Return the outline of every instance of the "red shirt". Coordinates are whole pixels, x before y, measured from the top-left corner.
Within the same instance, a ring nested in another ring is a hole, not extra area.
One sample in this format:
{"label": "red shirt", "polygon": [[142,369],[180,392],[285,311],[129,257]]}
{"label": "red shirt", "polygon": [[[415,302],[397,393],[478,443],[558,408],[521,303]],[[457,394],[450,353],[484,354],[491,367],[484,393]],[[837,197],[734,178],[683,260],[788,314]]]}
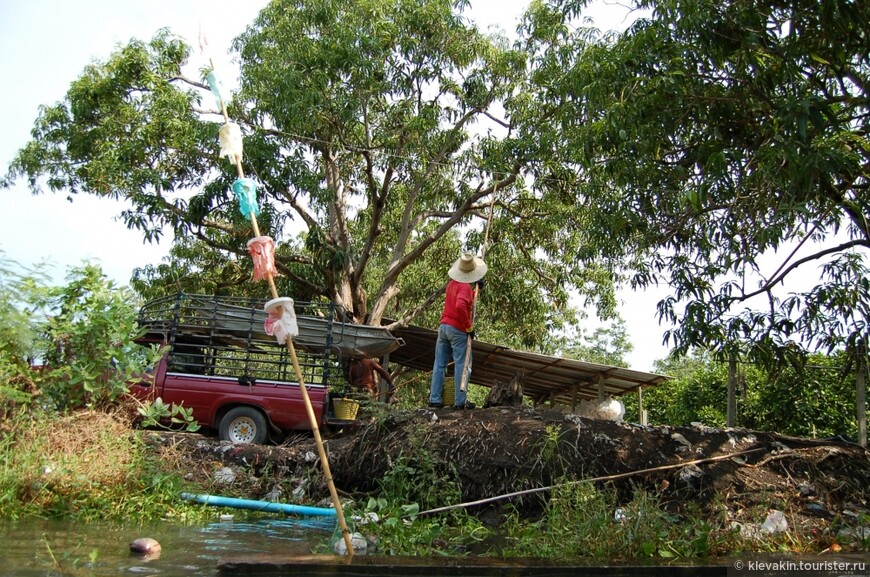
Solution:
{"label": "red shirt", "polygon": [[473,314],[474,294],[471,285],[467,283],[461,283],[451,279],[448,284],[446,290],[446,298],[444,308],[440,322],[442,324],[447,324],[465,332],[471,331],[473,327]]}

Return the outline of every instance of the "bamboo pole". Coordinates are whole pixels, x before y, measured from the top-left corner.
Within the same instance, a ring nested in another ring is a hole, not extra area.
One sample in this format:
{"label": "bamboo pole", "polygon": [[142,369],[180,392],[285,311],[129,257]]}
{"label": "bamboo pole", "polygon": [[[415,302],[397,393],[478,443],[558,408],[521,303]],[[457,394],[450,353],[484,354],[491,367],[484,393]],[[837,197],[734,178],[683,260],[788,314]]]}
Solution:
{"label": "bamboo pole", "polygon": [[[306,410],[315,440],[324,474],[346,546],[347,556],[353,556],[354,552],[350,533],[346,523],[342,506],[333,479],[328,459],[328,455],[324,447],[317,420],[303,377],[293,342],[292,337],[288,336],[286,346],[290,355],[296,378],[300,388]],[[271,271],[267,271],[267,279],[271,294],[273,298],[280,298]],[[249,213],[255,237],[261,236],[256,215],[253,210]],[[222,114],[226,123],[230,122],[225,102],[221,96],[220,101]],[[237,158],[235,164],[239,178],[245,178],[241,160]],[[279,308],[278,317],[283,314],[283,309]]]}
{"label": "bamboo pole", "polygon": [[[460,384],[460,390],[465,393],[467,386],[470,375],[469,365],[471,361],[472,351],[472,338],[470,333],[467,338],[465,357],[463,367],[463,372]],[[488,242],[488,238],[494,209],[494,204],[497,192],[497,185],[494,185],[490,207],[482,250],[481,259],[484,259],[486,252]],[[476,283],[473,291],[472,324],[473,328],[476,315],[476,304],[479,290]]]}

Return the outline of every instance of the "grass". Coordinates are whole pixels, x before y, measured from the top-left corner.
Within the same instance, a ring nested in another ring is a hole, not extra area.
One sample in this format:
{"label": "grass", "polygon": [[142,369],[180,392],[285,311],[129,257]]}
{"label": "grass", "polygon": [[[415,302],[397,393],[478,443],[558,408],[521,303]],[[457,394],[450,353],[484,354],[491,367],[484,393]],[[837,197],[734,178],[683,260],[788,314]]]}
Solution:
{"label": "grass", "polygon": [[184,481],[179,475],[163,471],[156,460],[149,457],[140,432],[133,429],[125,417],[97,411],[77,411],[69,414],[53,415],[22,413],[7,417],[0,431],[0,510],[5,519],[33,518],[63,518],[85,521],[98,519],[115,520],[134,519],[144,521],[161,519],[192,520],[202,516],[201,510],[179,501],[177,494],[183,490]]}

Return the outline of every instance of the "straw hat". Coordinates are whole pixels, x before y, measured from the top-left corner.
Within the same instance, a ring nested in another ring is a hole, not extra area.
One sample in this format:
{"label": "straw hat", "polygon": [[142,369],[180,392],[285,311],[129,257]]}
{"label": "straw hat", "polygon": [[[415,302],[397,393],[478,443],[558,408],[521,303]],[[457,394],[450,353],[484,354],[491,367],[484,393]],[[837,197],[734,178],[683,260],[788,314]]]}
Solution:
{"label": "straw hat", "polygon": [[488,267],[482,259],[469,253],[464,253],[451,267],[448,273],[449,277],[457,282],[470,283],[476,282],[484,277],[487,272]]}

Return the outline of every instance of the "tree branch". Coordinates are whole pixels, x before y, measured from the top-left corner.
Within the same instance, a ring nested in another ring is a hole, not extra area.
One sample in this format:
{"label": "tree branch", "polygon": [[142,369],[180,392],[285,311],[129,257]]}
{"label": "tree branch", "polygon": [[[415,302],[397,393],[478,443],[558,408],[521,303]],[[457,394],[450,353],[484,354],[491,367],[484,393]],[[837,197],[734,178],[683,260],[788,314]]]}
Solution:
{"label": "tree branch", "polygon": [[486,110],[480,111],[487,117],[503,127],[508,129],[512,128],[511,124],[503,120],[496,117]]}
{"label": "tree branch", "polygon": [[422,302],[416,307],[410,310],[398,320],[384,327],[388,330],[393,330],[397,328],[402,328],[408,326],[422,311],[427,309],[430,306],[445,292],[448,283],[444,283],[438,290],[432,293]]}
{"label": "tree branch", "polygon": [[752,293],[745,294],[736,301],[741,302],[763,293],[770,291],[773,287],[784,279],[792,271],[804,264],[811,261],[858,246],[870,248],[870,241],[864,240],[855,240],[833,247],[828,248],[794,262],[793,264],[784,269],[780,275],[767,282],[760,288]]}
{"label": "tree branch", "polygon": [[[479,187],[477,191],[473,194],[444,221],[438,229],[419,242],[415,248],[403,255],[395,254],[382,284],[377,298],[371,310],[371,317],[376,323],[383,316],[387,303],[394,292],[397,278],[408,266],[419,258],[427,249],[456,225],[467,213],[469,209],[475,202],[488,195],[508,187],[515,181],[520,169],[521,164],[517,162],[510,176],[486,188]],[[406,315],[402,318],[412,318],[422,310],[418,308],[416,313]],[[410,202],[406,206],[406,212],[409,212]]]}
{"label": "tree branch", "polygon": [[177,81],[183,82],[189,85],[206,91],[210,91],[209,85],[203,83],[192,79],[180,73],[167,79],[171,83]]}

